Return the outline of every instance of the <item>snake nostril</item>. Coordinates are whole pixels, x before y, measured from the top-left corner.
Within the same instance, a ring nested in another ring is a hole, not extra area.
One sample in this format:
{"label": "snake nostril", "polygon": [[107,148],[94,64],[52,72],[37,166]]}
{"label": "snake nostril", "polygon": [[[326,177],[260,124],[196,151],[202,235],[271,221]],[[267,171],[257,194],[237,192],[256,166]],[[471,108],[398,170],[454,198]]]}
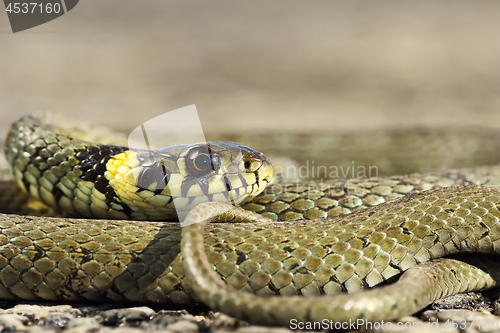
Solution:
{"label": "snake nostril", "polygon": [[251,162],[249,161],[245,161],[244,164],[245,169],[250,169],[251,165]]}

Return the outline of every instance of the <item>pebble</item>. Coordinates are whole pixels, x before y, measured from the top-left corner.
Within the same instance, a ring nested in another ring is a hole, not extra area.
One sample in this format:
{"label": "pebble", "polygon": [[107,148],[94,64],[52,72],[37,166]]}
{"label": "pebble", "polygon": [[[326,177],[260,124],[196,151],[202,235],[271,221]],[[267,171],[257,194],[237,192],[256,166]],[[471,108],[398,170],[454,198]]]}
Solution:
{"label": "pebble", "polygon": [[[200,332],[223,333],[275,333],[306,332],[285,327],[281,328],[257,326],[248,324],[218,312],[198,313],[189,313],[185,310],[155,310],[149,307],[116,308],[116,305],[104,304],[95,306],[91,305],[41,305],[19,304],[11,307],[7,302],[2,304],[4,309],[0,309],[0,332],[53,333],[127,333],[161,332],[170,333],[196,333]],[[435,303],[417,317],[411,316],[405,317],[391,323],[390,327],[386,325],[377,327],[367,328],[366,332],[379,333],[395,332],[400,333],[458,333],[497,332],[500,326],[500,318],[491,313],[500,313],[500,302],[491,300],[480,293],[467,293],[446,298]],[[464,326],[458,328],[453,326],[453,320],[458,324]],[[403,323],[398,327],[397,322]],[[358,331],[349,331],[353,333]]]}

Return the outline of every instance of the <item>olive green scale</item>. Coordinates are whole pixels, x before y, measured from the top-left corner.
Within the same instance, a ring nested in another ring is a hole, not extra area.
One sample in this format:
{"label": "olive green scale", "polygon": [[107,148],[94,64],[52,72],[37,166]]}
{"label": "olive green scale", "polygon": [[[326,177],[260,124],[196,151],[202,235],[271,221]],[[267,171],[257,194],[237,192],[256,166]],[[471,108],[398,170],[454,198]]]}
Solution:
{"label": "olive green scale", "polygon": [[[227,284],[239,290],[252,291],[260,295],[306,295],[334,294],[345,291],[351,292],[374,286],[420,263],[452,253],[463,252],[496,253],[500,248],[500,193],[496,189],[486,190],[470,187],[466,198],[459,195],[440,197],[439,191],[450,194],[450,189],[440,190],[433,195],[427,197],[411,195],[391,205],[385,205],[351,214],[349,221],[343,217],[290,224],[276,223],[226,223],[209,225],[205,238],[205,248],[209,261]],[[191,284],[185,277],[180,251],[180,226],[170,223],[110,221],[0,215],[0,298],[9,299],[83,301],[128,301],[185,304],[193,302]]]}

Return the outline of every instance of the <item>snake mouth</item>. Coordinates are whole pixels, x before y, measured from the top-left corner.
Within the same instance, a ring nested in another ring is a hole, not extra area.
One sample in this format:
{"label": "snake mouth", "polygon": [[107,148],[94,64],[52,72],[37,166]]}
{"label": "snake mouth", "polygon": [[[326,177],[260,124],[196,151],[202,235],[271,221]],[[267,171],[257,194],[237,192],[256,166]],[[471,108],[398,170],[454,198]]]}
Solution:
{"label": "snake mouth", "polygon": [[273,173],[274,175],[273,169],[271,164],[270,163],[268,168],[266,165],[266,167],[262,172],[262,177],[261,181],[263,181],[267,183],[268,185],[273,179]]}
{"label": "snake mouth", "polygon": [[257,189],[251,192],[252,198],[262,192],[267,185],[272,181],[273,177],[273,167],[271,162],[263,153],[259,152],[247,147],[241,146],[242,155],[246,174],[253,174],[255,178],[252,185],[257,185]]}

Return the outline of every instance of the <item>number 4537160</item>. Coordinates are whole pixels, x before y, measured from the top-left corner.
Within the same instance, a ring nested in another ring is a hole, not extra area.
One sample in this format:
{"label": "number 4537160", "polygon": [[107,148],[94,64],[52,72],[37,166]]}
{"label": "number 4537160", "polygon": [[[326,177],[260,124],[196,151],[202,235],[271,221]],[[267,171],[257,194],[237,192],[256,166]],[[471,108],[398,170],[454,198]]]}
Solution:
{"label": "number 4537160", "polygon": [[23,13],[27,14],[32,13],[48,13],[46,14],[55,13],[59,13],[61,10],[61,5],[58,3],[33,3],[23,2],[21,3],[9,3],[5,10],[9,13]]}

